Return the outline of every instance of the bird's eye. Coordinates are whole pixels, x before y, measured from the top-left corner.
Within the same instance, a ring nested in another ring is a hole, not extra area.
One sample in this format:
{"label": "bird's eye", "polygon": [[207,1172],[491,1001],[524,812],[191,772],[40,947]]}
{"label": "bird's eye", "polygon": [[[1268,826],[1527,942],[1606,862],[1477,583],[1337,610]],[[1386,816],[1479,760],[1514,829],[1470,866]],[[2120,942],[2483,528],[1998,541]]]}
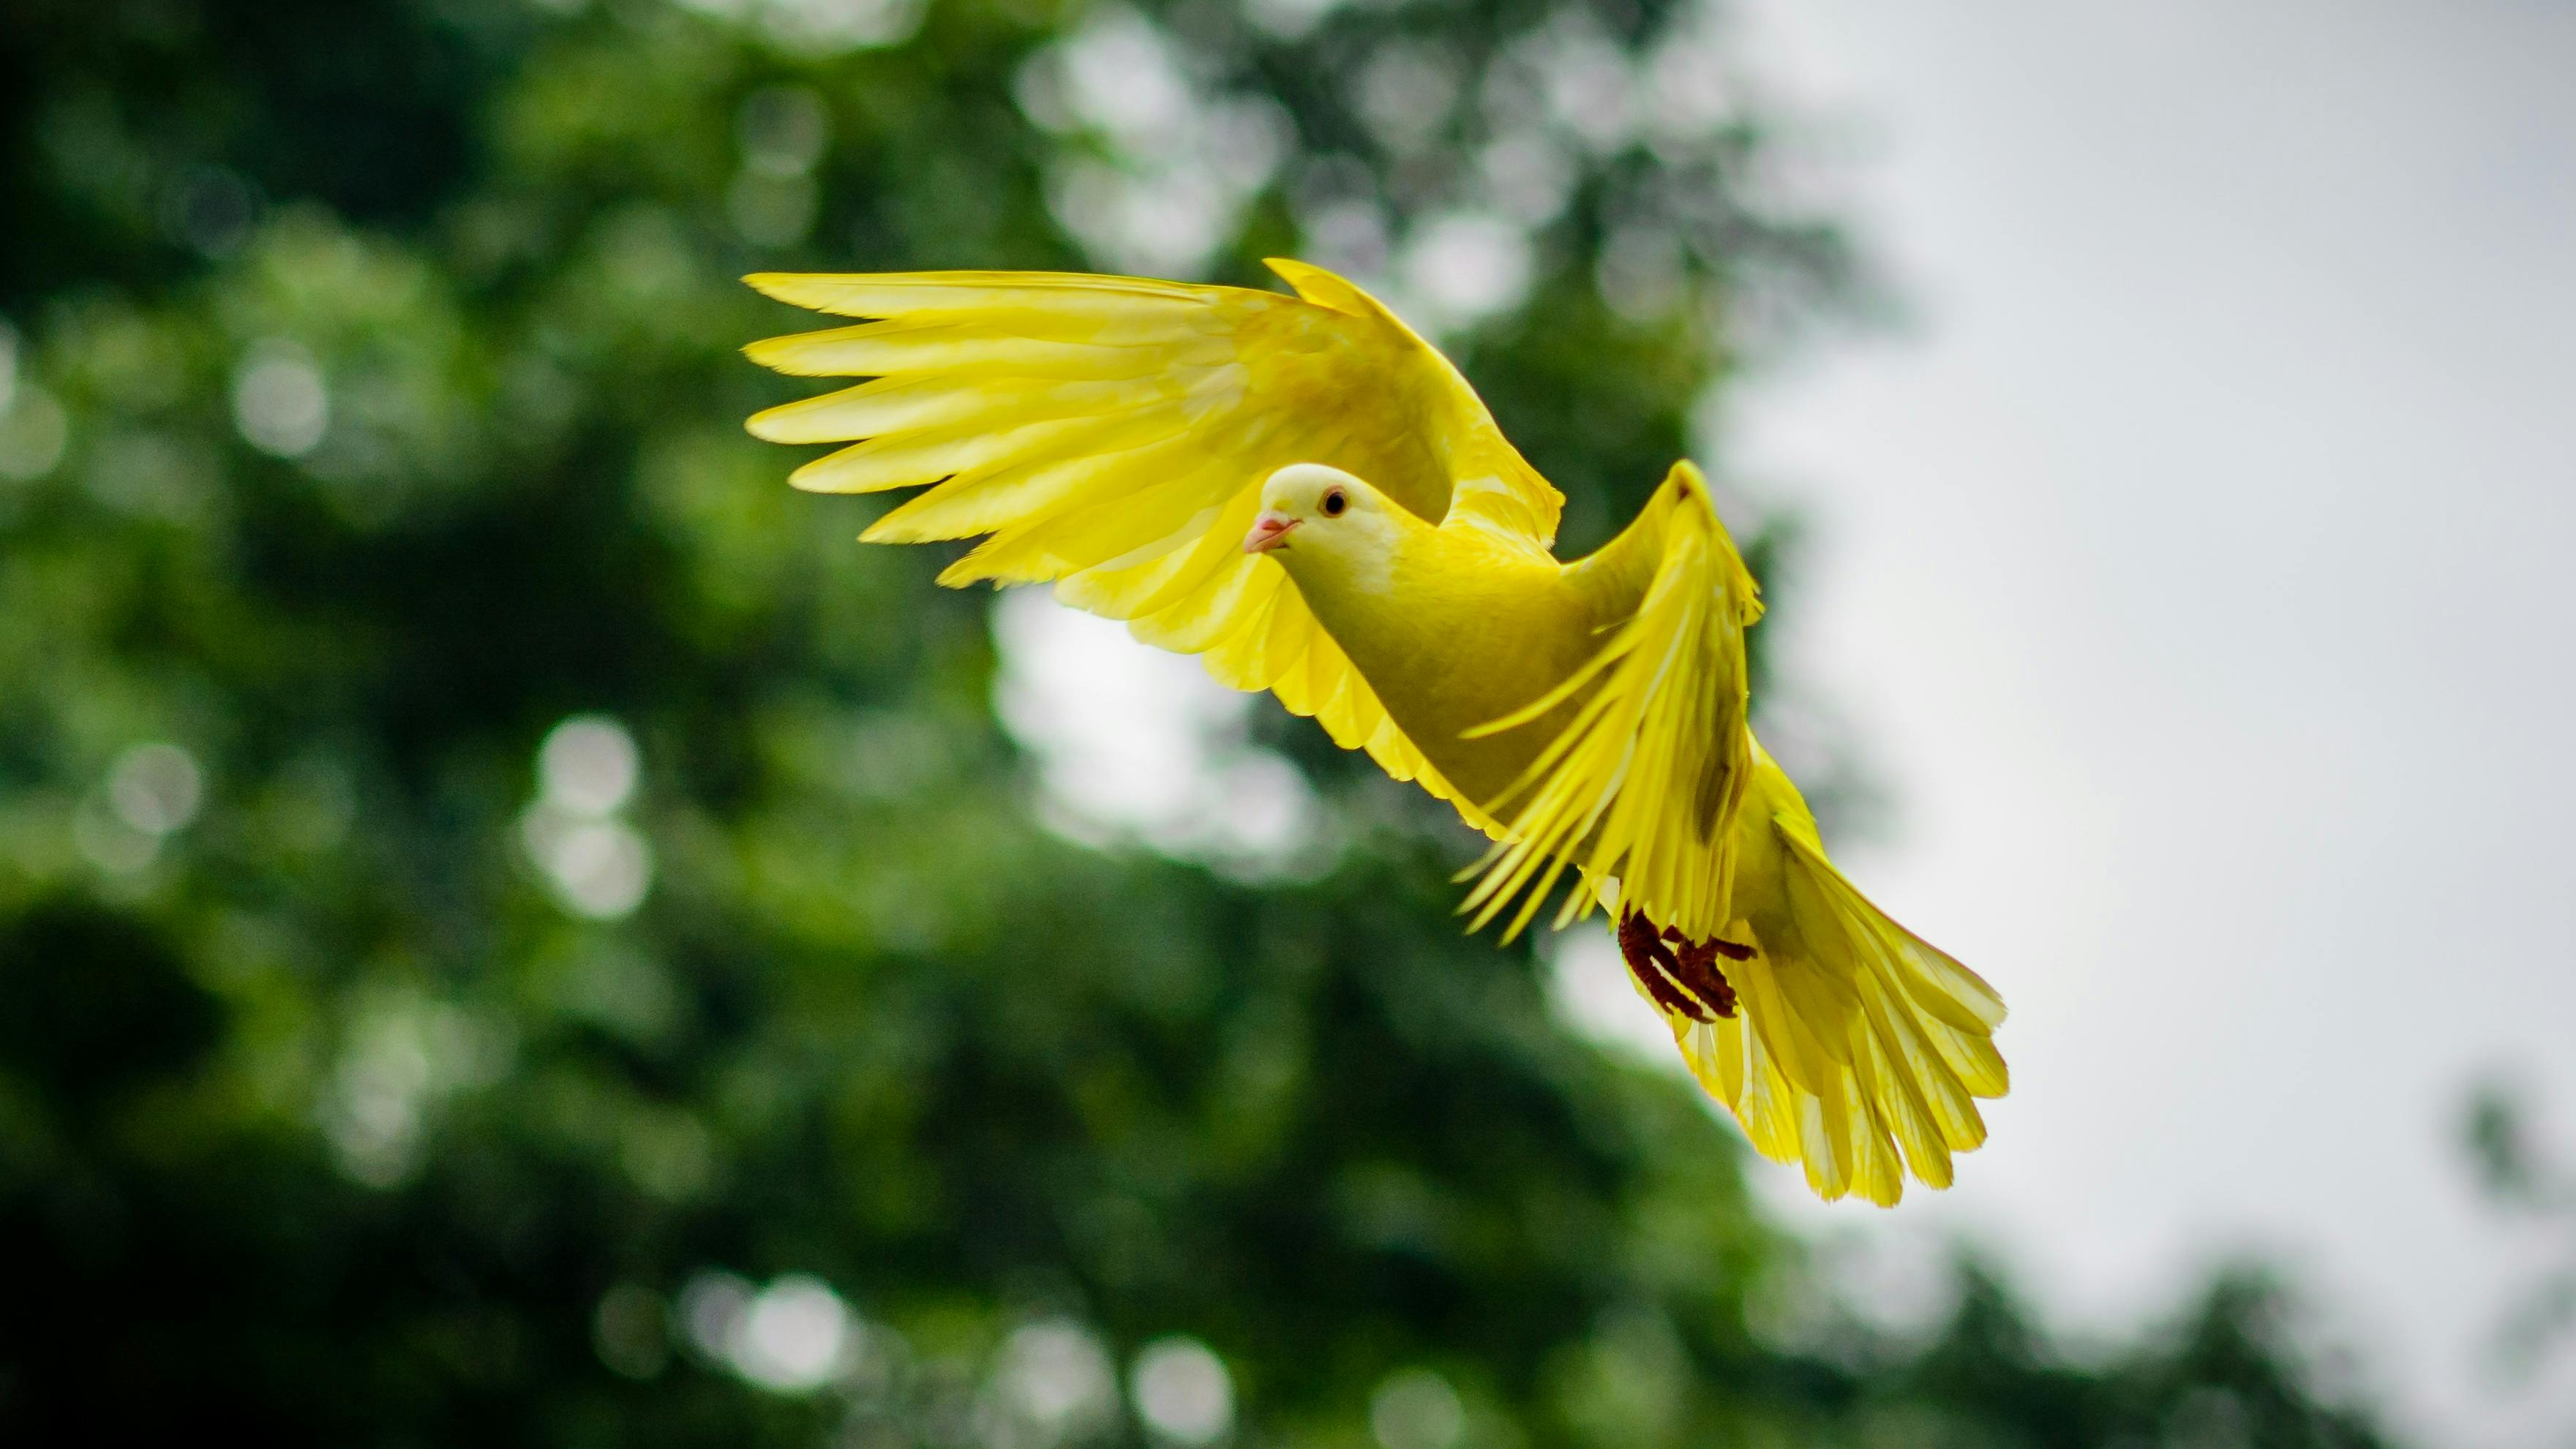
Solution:
{"label": "bird's eye", "polygon": [[1340,487],[1330,489],[1323,495],[1320,506],[1321,512],[1327,517],[1338,517],[1346,511],[1348,504],[1347,494]]}

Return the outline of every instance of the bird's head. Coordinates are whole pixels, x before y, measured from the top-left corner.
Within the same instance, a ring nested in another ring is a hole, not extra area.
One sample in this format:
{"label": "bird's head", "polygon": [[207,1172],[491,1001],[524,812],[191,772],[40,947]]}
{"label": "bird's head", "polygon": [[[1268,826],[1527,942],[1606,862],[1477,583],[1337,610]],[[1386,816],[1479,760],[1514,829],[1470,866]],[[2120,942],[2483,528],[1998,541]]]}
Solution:
{"label": "bird's head", "polygon": [[1388,500],[1366,482],[1340,469],[1316,463],[1297,463],[1276,470],[1263,484],[1259,513],[1242,546],[1246,553],[1296,554],[1347,559],[1391,550],[1398,527]]}

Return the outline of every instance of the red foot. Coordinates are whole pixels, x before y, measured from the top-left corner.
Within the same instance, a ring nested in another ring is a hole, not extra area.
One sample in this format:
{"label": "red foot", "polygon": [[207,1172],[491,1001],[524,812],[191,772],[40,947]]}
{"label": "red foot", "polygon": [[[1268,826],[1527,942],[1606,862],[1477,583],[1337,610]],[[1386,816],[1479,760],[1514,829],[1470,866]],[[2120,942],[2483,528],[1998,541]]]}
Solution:
{"label": "red foot", "polygon": [[1736,1016],[1738,998],[1714,959],[1721,954],[1735,960],[1749,959],[1752,949],[1723,941],[1688,942],[1672,929],[1659,932],[1648,919],[1633,911],[1623,914],[1615,931],[1626,963],[1650,996],[1664,1007],[1701,1023]]}

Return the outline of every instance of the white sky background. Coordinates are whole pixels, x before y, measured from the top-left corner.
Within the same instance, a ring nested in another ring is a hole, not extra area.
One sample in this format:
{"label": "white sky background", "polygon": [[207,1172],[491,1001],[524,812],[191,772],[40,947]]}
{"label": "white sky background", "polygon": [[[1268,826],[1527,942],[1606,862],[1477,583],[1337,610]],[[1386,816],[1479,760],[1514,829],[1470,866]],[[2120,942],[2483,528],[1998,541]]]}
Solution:
{"label": "white sky background", "polygon": [[[2042,3],[2038,0],[1751,0],[1765,74],[1806,104],[1868,121],[1859,230],[1889,258],[1921,324],[1909,338],[1831,353],[1732,398],[1725,459],[1754,495],[1804,508],[1816,522],[1810,566],[1780,619],[1786,666],[1852,725],[1900,805],[1895,838],[1846,861],[1883,905],[1983,970],[2008,996],[2015,1095],[1992,1112],[1995,1137],[1924,1217],[2001,1247],[2060,1315],[2098,1326],[2171,1307],[2189,1269],[2239,1246],[2288,1260],[2428,1440],[2522,1445],[2576,1434],[2571,1376],[2513,1395],[2485,1371],[2479,1349],[2542,1246],[2479,1204],[2457,1141],[2466,1093],[2483,1072],[2511,1070],[2552,1104],[2559,1143],[2576,1139],[2576,603],[2566,559],[2576,536],[2576,6],[2533,0]],[[1893,1221],[1819,1209],[1811,1216],[1874,1236],[1920,1231],[1912,1204]]]}
{"label": "white sky background", "polygon": [[[1908,337],[1844,346],[1731,394],[1718,457],[1741,491],[1812,520],[1807,565],[1775,622],[1787,670],[1861,740],[1899,810],[1892,838],[1843,856],[1880,903],[1985,972],[2008,996],[2015,1089],[1951,1194],[1916,1193],[1897,1213],[1813,1204],[1791,1170],[1756,1174],[1775,1206],[1883,1266],[1860,1290],[1920,1301],[1925,1251],[1955,1234],[2000,1252],[2061,1324],[2120,1332],[2175,1309],[2217,1260],[2249,1252],[2290,1267],[2380,1395],[2423,1443],[2522,1446],[2576,1433],[2576,1365],[2520,1391],[2501,1385],[2481,1355],[2519,1280],[2559,1245],[2485,1209],[2458,1143],[2468,1089],[2499,1069],[2538,1089],[2562,1146],[2576,1144],[2576,600],[2562,559],[2576,540],[2576,6],[2540,0],[2193,0],[2072,5],[2034,0],[1744,0],[1762,74],[1812,114],[1860,122],[1855,218],[1921,322]],[[1199,674],[1031,596],[1004,611],[1005,703],[1076,815],[1116,815],[1149,842],[1254,862],[1300,849],[1303,796],[1266,790],[1260,839],[1218,840],[1198,788],[1175,795],[1157,762],[1085,746],[1083,694],[1126,721],[1160,710],[1214,740],[1200,774],[1271,781],[1279,762],[1231,743],[1239,708]],[[1596,1030],[1654,1032],[1597,927],[1568,938],[1569,1008]],[[1137,808],[1083,798],[1123,778]]]}

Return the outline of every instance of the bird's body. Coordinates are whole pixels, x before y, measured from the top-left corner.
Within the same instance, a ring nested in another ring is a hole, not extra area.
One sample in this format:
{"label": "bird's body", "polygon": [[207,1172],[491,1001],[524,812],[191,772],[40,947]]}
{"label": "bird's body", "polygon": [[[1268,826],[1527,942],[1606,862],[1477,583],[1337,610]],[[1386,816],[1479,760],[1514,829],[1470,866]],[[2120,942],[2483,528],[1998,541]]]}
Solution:
{"label": "bird's body", "polygon": [[1975,1100],[2005,1091],[2005,1070],[1989,1039],[2004,1010],[1986,983],[1873,908],[1827,861],[1806,803],[1748,729],[1743,632],[1761,613],[1755,589],[1695,470],[1681,463],[1629,528],[1586,559],[1561,563],[1550,551],[1561,497],[1518,456],[1449,364],[1359,289],[1310,267],[1274,262],[1300,297],[1118,278],[999,273],[753,278],[771,296],[874,321],[755,345],[754,358],[784,371],[877,380],[761,414],[752,430],[775,440],[851,442],[797,471],[799,485],[831,492],[932,485],[867,531],[888,542],[991,535],[942,581],[1052,582],[1065,602],[1127,621],[1141,640],[1201,656],[1216,677],[1316,717],[1333,739],[1449,801],[1497,842],[1464,908],[1517,932],[1565,874],[1576,878],[1557,923],[1611,900],[1638,990],[1666,1018],[1691,1069],[1770,1157],[1801,1161],[1819,1194],[1896,1201],[1905,1171],[1945,1187],[1952,1153],[1983,1141]]}
{"label": "bird's body", "polygon": [[[1290,542],[1275,553],[1318,621],[1375,689],[1390,717],[1466,800],[1488,809],[1527,768],[1551,733],[1545,726],[1470,737],[1468,731],[1512,714],[1561,684],[1599,650],[1598,630],[1633,612],[1635,597],[1584,586],[1588,579],[1540,550],[1471,526],[1440,528],[1399,509],[1390,511],[1401,541],[1378,565]],[[1573,709],[1571,701],[1551,713],[1559,718]]]}

